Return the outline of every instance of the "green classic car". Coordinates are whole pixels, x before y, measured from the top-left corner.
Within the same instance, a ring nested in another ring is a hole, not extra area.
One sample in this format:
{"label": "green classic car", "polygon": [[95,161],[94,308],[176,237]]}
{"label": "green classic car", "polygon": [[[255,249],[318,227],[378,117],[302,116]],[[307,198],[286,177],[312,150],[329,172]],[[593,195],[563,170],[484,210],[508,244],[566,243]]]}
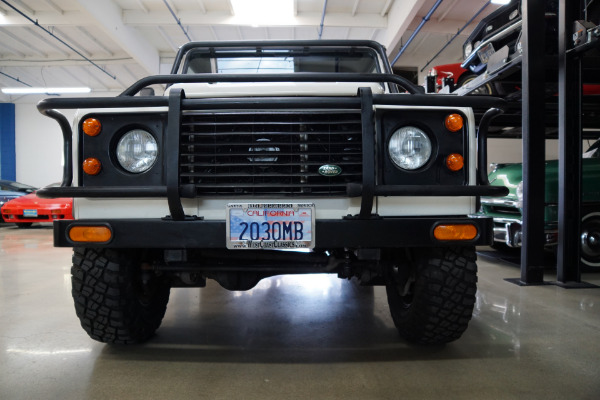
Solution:
{"label": "green classic car", "polygon": [[[523,192],[522,169],[522,163],[511,164],[492,164],[492,171],[489,175],[490,185],[503,185],[509,187],[509,193],[506,197],[498,198],[482,198],[482,213],[494,218],[494,247],[508,246],[509,247],[521,247],[522,209]],[[583,155],[582,166],[582,191],[581,254],[582,265],[589,267],[600,267],[600,140],[594,143]],[[545,208],[544,212],[545,234],[545,245],[550,250],[556,250],[558,231],[558,160],[546,161]]]}

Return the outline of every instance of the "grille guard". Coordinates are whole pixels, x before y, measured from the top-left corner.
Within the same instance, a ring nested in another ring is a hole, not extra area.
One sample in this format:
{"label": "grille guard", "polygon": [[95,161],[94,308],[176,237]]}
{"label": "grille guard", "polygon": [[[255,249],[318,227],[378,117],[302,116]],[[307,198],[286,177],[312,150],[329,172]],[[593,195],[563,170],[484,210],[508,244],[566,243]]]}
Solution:
{"label": "grille guard", "polygon": [[[449,95],[397,94],[373,95],[370,88],[360,88],[357,97],[264,98],[202,99],[186,99],[182,89],[171,90],[169,97],[132,97],[147,85],[160,83],[167,84],[186,82],[268,82],[281,81],[304,82],[376,82],[402,86],[413,94],[419,92],[414,86],[403,78],[389,74],[352,74],[320,73],[316,74],[253,75],[217,75],[212,74],[156,76],[145,78],[137,82],[119,96],[112,98],[74,98],[46,99],[39,102],[37,106],[40,113],[56,120],[61,127],[64,143],[64,158],[63,179],[60,187],[39,189],[37,195],[44,198],[69,197],[167,197],[171,214],[174,220],[181,220],[185,218],[180,198],[194,197],[194,187],[179,184],[179,157],[169,157],[166,167],[166,186],[126,187],[72,187],[73,172],[72,155],[73,140],[71,127],[66,117],[57,109],[168,107],[168,122],[166,147],[168,152],[179,151],[179,131],[182,110],[222,109],[273,109],[290,108],[319,109],[324,108],[361,110],[363,137],[363,184],[348,184],[346,190],[347,197],[362,197],[360,217],[369,218],[375,196],[481,196],[498,197],[508,195],[508,188],[501,186],[489,186],[487,179],[487,129],[490,121],[502,112],[505,102],[501,99],[486,96],[462,97]],[[488,108],[480,122],[477,137],[478,146],[477,185],[412,185],[408,186],[390,185],[377,185],[375,178],[375,154],[373,105],[446,106]]]}

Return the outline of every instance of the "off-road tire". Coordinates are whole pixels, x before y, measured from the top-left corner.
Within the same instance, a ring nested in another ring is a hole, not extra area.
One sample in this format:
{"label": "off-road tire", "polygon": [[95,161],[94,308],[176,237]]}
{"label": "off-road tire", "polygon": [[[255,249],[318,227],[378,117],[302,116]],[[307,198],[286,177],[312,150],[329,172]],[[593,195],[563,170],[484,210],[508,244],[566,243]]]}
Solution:
{"label": "off-road tire", "polygon": [[[400,335],[408,341],[420,344],[441,344],[453,341],[461,337],[471,319],[475,301],[477,277],[476,255],[474,246],[466,247],[436,248],[413,249],[404,256],[392,261],[386,276],[386,288],[391,315]],[[400,280],[397,275],[402,275],[403,268],[411,268]]]}
{"label": "off-road tire", "polygon": [[76,313],[84,329],[90,337],[101,342],[116,344],[141,343],[152,337],[160,325],[166,310],[170,292],[170,287],[164,279],[147,273],[143,282],[137,251],[82,248],[74,248],[72,272],[72,295],[74,300]]}

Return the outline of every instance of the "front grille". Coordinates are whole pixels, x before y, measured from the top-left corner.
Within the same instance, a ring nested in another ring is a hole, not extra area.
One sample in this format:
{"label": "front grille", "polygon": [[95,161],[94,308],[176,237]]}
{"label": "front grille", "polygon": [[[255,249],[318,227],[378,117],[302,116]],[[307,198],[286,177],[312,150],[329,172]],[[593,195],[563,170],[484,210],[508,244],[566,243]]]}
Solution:
{"label": "front grille", "polygon": [[[360,111],[339,112],[269,112],[257,113],[223,112],[216,113],[186,112],[182,115],[180,159],[180,184],[195,186],[197,196],[217,195],[336,196],[345,195],[347,183],[362,183],[362,140]],[[318,170],[324,165],[333,165],[342,169],[338,176],[323,176]]]}

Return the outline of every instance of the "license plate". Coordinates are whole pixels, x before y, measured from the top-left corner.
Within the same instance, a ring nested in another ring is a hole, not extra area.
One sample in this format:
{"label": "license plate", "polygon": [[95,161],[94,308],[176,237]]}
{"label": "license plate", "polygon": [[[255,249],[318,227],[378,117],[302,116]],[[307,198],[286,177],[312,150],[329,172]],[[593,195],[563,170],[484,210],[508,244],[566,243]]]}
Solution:
{"label": "license plate", "polygon": [[279,203],[231,203],[226,205],[226,244],[228,249],[293,249],[314,248],[315,242],[314,228],[315,224],[315,207],[313,203],[301,204]]}
{"label": "license plate", "polygon": [[486,45],[481,49],[477,52],[479,58],[480,58],[481,62],[485,64],[488,63],[489,59],[495,52],[494,48],[492,44],[493,43],[489,43]]}
{"label": "license plate", "polygon": [[37,217],[38,215],[37,209],[24,209],[23,212],[23,217]]}

